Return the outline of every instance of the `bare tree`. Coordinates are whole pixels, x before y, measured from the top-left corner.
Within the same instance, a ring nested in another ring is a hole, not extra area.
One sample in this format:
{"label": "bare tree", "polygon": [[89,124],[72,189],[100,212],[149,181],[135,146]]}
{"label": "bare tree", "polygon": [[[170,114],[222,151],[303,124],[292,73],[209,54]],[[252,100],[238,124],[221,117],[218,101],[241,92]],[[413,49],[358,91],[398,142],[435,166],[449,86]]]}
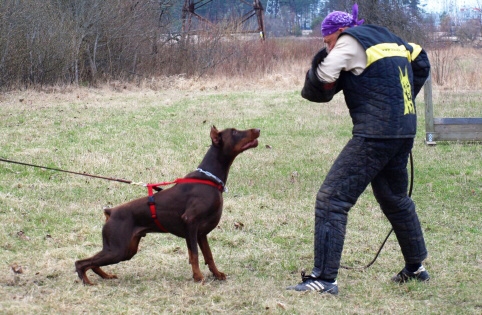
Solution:
{"label": "bare tree", "polygon": [[171,32],[167,13],[175,0],[52,0],[0,0],[0,87],[19,83],[37,85],[61,81],[78,84],[85,82],[92,84],[100,77],[118,78],[131,75],[140,71],[148,74],[155,73],[159,69],[153,61],[162,43],[159,39],[161,34]]}
{"label": "bare tree", "polygon": [[480,35],[481,25],[481,21],[477,19],[471,19],[461,24],[457,29],[456,34],[460,42],[464,45],[464,43],[471,43],[475,41]]}

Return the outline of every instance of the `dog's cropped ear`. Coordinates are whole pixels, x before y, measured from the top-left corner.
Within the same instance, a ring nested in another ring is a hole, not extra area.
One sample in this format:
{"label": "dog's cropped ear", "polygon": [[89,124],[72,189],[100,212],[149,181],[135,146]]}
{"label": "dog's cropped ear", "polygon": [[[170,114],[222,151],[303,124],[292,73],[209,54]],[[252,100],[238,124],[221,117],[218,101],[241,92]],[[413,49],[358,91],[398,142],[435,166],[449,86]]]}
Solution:
{"label": "dog's cropped ear", "polygon": [[217,146],[219,146],[221,142],[221,137],[219,132],[217,128],[213,125],[211,129],[210,135],[212,140],[212,143]]}

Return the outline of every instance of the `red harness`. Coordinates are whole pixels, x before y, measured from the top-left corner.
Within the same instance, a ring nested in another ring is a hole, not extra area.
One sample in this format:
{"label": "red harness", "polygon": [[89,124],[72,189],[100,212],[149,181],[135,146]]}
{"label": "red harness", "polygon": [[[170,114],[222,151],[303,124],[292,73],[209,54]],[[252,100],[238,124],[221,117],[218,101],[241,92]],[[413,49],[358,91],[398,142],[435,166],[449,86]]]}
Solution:
{"label": "red harness", "polygon": [[153,184],[146,184],[148,191],[148,204],[150,208],[151,216],[156,224],[162,232],[169,232],[160,222],[157,217],[154,199],[153,193],[153,189],[162,186],[173,184],[193,184],[193,183],[209,185],[218,188],[219,191],[223,192],[225,187],[221,184],[215,183],[209,180],[205,180],[192,178],[179,178],[171,182],[165,182]]}

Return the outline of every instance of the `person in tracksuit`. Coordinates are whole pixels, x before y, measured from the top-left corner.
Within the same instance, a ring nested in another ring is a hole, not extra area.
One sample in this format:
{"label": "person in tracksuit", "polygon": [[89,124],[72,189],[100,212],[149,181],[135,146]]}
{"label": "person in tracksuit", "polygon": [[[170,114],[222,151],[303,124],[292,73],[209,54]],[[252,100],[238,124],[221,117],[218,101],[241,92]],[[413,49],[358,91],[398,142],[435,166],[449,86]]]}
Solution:
{"label": "person in tracksuit", "polygon": [[428,281],[430,276],[421,263],[428,256],[421,227],[412,199],[407,194],[408,182],[407,163],[416,132],[416,114],[415,99],[429,75],[430,65],[426,52],[418,45],[406,42],[383,27],[372,25],[363,25],[363,20],[357,21],[358,7],[355,3],[352,14],[339,11],[332,12],[322,21],[322,33],[326,47],[314,56],[311,69],[307,73],[301,96],[311,102],[329,102],[337,92],[342,91],[353,123],[353,135],[335,161],[317,194],[315,206],[314,266],[310,275],[302,274],[302,282],[286,289],[301,291],[312,290],[334,294],[338,294],[337,278],[344,241],[348,212],[369,184],[383,212],[393,227],[405,261],[405,267],[391,279],[400,283],[410,280]]}

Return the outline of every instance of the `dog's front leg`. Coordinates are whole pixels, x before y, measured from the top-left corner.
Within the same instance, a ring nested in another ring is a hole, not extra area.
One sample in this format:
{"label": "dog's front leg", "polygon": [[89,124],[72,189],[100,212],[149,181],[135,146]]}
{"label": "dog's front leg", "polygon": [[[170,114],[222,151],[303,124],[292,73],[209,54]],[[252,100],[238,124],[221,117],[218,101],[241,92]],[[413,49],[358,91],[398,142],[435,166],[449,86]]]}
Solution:
{"label": "dog's front leg", "polygon": [[205,279],[200,269],[199,264],[198,250],[196,242],[196,240],[193,241],[188,238],[186,238],[186,242],[188,247],[189,259],[189,263],[191,264],[193,275],[193,279],[197,282],[201,282]]}
{"label": "dog's front leg", "polygon": [[218,270],[215,264],[209,244],[207,239],[207,235],[201,235],[203,236],[199,236],[198,240],[199,246],[201,249],[205,262],[208,266],[210,271],[212,272],[216,279],[220,280],[224,280],[226,279],[226,275]]}
{"label": "dog's front leg", "polygon": [[191,222],[185,214],[182,217],[186,224],[187,233],[186,234],[186,243],[188,248],[189,258],[189,263],[191,264],[193,275],[193,277],[196,282],[200,282],[204,280],[204,277],[201,271],[199,266],[199,262],[197,242],[197,236],[198,226]]}

